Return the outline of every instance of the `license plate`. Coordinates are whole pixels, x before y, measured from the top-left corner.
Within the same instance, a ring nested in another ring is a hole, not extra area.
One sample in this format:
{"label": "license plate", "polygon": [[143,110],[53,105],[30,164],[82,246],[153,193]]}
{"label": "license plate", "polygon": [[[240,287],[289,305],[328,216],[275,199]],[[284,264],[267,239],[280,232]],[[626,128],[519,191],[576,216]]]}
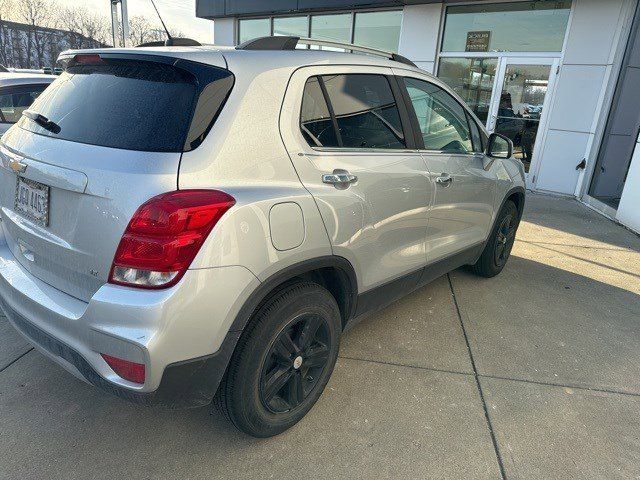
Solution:
{"label": "license plate", "polygon": [[47,226],[49,219],[49,195],[50,187],[40,183],[20,177],[18,177],[17,182],[15,200],[15,211],[28,218],[41,226]]}

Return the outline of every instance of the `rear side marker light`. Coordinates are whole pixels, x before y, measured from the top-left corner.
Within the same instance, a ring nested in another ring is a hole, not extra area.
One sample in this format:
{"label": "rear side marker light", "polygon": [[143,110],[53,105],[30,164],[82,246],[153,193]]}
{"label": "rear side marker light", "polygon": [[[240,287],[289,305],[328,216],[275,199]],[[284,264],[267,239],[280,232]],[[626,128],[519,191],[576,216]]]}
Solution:
{"label": "rear side marker light", "polygon": [[182,277],[190,265],[212,229],[225,212],[235,204],[234,198],[223,192],[215,190],[180,190],[159,195],[151,199],[138,208],[128,225],[122,237],[116,252],[109,278],[110,283],[140,288],[153,289],[166,288],[176,284]]}
{"label": "rear side marker light", "polygon": [[145,365],[129,361],[108,355],[104,354],[100,354],[105,361],[117,375],[126,380],[139,384],[144,384],[145,380]]}

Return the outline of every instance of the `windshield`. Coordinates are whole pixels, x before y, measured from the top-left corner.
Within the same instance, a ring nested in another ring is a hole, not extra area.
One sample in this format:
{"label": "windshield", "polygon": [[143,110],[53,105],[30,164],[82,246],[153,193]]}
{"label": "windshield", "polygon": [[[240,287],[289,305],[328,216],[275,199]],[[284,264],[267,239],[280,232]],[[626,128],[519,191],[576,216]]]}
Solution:
{"label": "windshield", "polygon": [[132,150],[171,152],[182,152],[184,147],[197,93],[195,78],[187,72],[169,65],[141,61],[112,60],[96,65],[72,65],[42,93],[29,109],[59,126],[58,132],[52,131],[26,118],[22,118],[18,123],[20,127],[38,134],[88,144]]}

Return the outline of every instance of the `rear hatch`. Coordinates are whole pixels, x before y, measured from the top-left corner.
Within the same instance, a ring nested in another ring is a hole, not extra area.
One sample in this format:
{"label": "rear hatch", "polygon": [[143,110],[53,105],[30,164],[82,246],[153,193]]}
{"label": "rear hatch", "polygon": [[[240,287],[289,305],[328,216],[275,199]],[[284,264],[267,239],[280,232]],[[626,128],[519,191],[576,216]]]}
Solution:
{"label": "rear hatch", "polygon": [[132,215],[143,202],[160,193],[175,190],[181,153],[197,147],[209,130],[233,83],[233,76],[226,70],[189,61],[150,56],[93,54],[75,56],[70,60],[67,69],[32,105],[29,117],[24,117],[1,138],[0,145],[0,212],[5,238],[17,260],[34,276],[68,294],[86,301],[107,281],[115,250]]}

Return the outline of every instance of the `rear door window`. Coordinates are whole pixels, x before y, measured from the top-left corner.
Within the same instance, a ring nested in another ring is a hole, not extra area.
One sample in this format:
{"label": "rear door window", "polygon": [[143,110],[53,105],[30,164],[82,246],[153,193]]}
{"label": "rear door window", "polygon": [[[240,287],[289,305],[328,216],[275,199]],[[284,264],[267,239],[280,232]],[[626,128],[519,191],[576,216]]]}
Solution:
{"label": "rear door window", "polygon": [[45,89],[49,85],[45,84],[36,84],[32,85],[27,85],[7,87],[0,89],[0,122],[13,124],[17,122],[21,117],[24,110],[28,109],[34,101]]}
{"label": "rear door window", "polygon": [[407,148],[399,111],[389,81],[384,75],[366,74],[342,74],[317,77],[307,82],[303,96],[303,103],[301,119],[301,130],[311,146],[338,147],[356,149],[402,149]]}
{"label": "rear door window", "polygon": [[337,147],[338,143],[332,119],[318,77],[312,77],[307,80],[304,90],[301,117],[301,130],[309,145],[319,147],[328,146]]}
{"label": "rear door window", "polygon": [[414,110],[417,117],[420,130],[424,143],[424,148],[428,150],[442,151],[456,153],[471,153],[473,149],[471,136],[465,110],[452,96],[436,85],[428,82],[411,78],[403,78]]}
{"label": "rear door window", "polygon": [[[111,59],[95,64],[77,64],[69,66],[39,98],[32,107],[33,111],[44,116],[59,126],[59,131],[53,132],[26,118],[21,119],[19,126],[39,134],[76,142],[121,149],[160,152],[183,152],[186,142],[199,93],[196,77],[185,70],[166,64],[147,61],[137,61]],[[220,78],[232,78],[230,72],[210,67],[221,72]],[[219,108],[229,92],[223,93],[216,104]],[[200,137],[206,134],[207,130],[204,125]],[[224,85],[230,90],[232,82]],[[199,124],[204,122],[196,115]]]}

